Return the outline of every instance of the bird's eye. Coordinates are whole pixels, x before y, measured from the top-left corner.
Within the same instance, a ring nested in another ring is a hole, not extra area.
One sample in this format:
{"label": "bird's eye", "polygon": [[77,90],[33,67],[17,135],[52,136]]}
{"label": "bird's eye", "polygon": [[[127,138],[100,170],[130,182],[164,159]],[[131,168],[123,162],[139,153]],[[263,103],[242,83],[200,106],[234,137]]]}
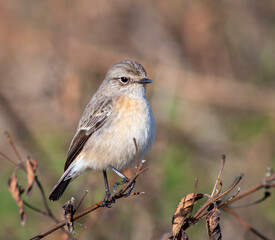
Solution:
{"label": "bird's eye", "polygon": [[126,77],[122,77],[121,76],[120,81],[122,84],[127,84],[129,81],[130,80]]}

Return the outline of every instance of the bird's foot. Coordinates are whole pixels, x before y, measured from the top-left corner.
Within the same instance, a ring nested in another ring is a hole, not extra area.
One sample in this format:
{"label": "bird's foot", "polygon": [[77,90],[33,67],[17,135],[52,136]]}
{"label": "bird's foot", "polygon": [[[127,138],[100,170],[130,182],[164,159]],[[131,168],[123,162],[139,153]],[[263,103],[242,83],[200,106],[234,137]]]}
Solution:
{"label": "bird's foot", "polygon": [[129,179],[123,179],[122,181],[114,183],[113,188],[113,192],[116,193],[118,192],[115,188],[118,186],[129,182]]}
{"label": "bird's foot", "polygon": [[[123,181],[117,182],[113,185],[113,190],[115,193],[119,192],[115,190],[116,187],[123,184],[127,183],[131,180],[129,179],[123,179]],[[127,198],[129,196],[133,189],[135,185],[135,180],[131,185],[129,189],[126,194]]]}
{"label": "bird's foot", "polygon": [[111,195],[110,193],[106,193],[106,195],[103,201],[102,200],[102,204],[99,206],[104,207],[111,208],[111,206],[114,202],[115,204],[115,199],[113,199],[109,200],[109,199]]}
{"label": "bird's foot", "polygon": [[127,198],[129,196],[132,191],[134,187],[136,182],[134,181],[133,181],[129,189],[126,194]]}

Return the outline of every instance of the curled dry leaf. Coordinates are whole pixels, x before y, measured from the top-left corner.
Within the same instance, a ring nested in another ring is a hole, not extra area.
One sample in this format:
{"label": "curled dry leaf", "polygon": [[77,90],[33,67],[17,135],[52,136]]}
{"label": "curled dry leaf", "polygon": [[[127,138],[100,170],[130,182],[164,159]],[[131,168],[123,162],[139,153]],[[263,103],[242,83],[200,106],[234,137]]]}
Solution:
{"label": "curled dry leaf", "polygon": [[67,203],[62,206],[63,210],[63,214],[66,221],[66,225],[68,228],[69,232],[74,234],[73,218],[74,210],[73,203],[74,205],[74,198],[70,198],[72,199],[67,202]]}
{"label": "curled dry leaf", "polygon": [[180,229],[180,230],[177,236],[172,236],[172,235],[168,237],[168,239],[166,240],[187,240],[189,239],[187,234],[186,233],[183,229]]}
{"label": "curled dry leaf", "polygon": [[270,168],[269,166],[268,171],[265,175],[262,181],[262,184],[266,187],[264,188],[268,189],[272,187],[275,187],[275,173],[272,168]]}
{"label": "curled dry leaf", "polygon": [[209,240],[221,240],[222,238],[221,234],[220,221],[220,216],[219,218],[220,212],[215,203],[215,207],[208,212],[206,216],[207,232],[208,232]]}
{"label": "curled dry leaf", "polygon": [[171,239],[176,240],[188,240],[189,239],[187,234],[186,233],[183,229],[181,229],[177,237],[174,237]]}
{"label": "curled dry leaf", "polygon": [[21,197],[22,193],[24,192],[24,188],[23,187],[18,185],[16,174],[15,170],[10,178],[9,177],[8,184],[8,188],[11,193],[11,194],[13,198],[16,202],[19,208],[20,212],[20,214],[21,224],[24,225],[26,220],[26,214],[23,205],[23,201]]}
{"label": "curled dry leaf", "polygon": [[[171,239],[177,239],[177,237],[179,234],[183,224],[185,220],[189,213],[192,206],[192,202],[194,201],[194,205],[196,202],[204,197],[204,194],[200,194],[200,193],[194,195],[195,194],[191,193],[184,197],[183,197],[175,211],[175,212],[172,219],[172,234],[173,238]],[[180,234],[183,236],[184,236],[184,234]],[[186,237],[188,236],[185,233]],[[194,200],[193,199],[194,196]]]}
{"label": "curled dry leaf", "polygon": [[32,159],[28,158],[26,161],[26,165],[28,180],[27,197],[30,197],[32,193],[32,189],[35,178],[35,175],[37,168],[38,165],[36,161]]}
{"label": "curled dry leaf", "polygon": [[188,240],[189,239],[187,233],[186,235],[186,231],[185,233],[183,229],[182,230],[181,239],[179,240]]}

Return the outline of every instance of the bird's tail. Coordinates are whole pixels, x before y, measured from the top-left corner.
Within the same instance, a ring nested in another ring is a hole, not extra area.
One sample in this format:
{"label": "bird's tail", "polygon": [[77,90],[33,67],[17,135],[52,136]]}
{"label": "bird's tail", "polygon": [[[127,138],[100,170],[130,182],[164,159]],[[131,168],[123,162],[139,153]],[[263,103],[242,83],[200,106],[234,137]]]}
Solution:
{"label": "bird's tail", "polygon": [[62,195],[65,190],[69,184],[69,183],[74,179],[70,177],[70,175],[71,167],[69,167],[63,174],[57,183],[52,189],[49,196],[49,200],[55,201],[59,199]]}

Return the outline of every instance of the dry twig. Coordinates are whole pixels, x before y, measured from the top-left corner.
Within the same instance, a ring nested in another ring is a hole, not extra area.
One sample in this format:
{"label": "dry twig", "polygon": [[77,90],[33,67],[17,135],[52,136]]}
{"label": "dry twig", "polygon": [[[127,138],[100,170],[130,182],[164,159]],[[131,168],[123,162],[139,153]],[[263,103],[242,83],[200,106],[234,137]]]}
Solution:
{"label": "dry twig", "polygon": [[[0,151],[0,155],[6,160],[12,163],[16,167],[8,183],[10,191],[13,197],[17,203],[20,210],[20,219],[23,226],[26,220],[26,214],[23,205],[24,205],[37,212],[43,215],[50,217],[54,222],[58,222],[57,218],[55,217],[48,205],[47,199],[42,185],[38,178],[36,173],[37,167],[37,162],[29,157],[28,156],[25,162],[19,153],[14,143],[12,138],[9,133],[5,130],[4,134],[9,142],[19,161],[19,162],[15,161]],[[17,180],[16,173],[18,169],[22,169],[27,175],[28,182],[27,193],[27,197],[30,197],[32,190],[34,181],[38,187],[43,202],[44,210],[33,206],[24,200],[23,200],[21,196],[24,191],[23,187],[18,185]],[[65,233],[69,234],[63,227],[62,229]]]}
{"label": "dry twig", "polygon": [[[143,168],[146,161],[142,160],[138,167],[136,168],[136,172],[132,179],[118,192],[115,194],[109,197],[108,201],[112,202],[113,201],[117,200],[124,197],[127,197],[127,193],[129,189],[130,189],[133,182],[136,181],[137,177],[145,171],[149,169],[147,168]],[[86,215],[91,212],[95,211],[97,209],[102,207],[102,201],[99,202],[91,206],[80,212],[73,215],[71,220],[74,221]],[[41,239],[55,231],[62,227],[66,225],[66,220],[64,220],[51,227],[47,230],[32,238],[31,240],[36,240]],[[133,196],[143,194],[140,192],[136,192],[138,193],[133,193],[128,196]]]}
{"label": "dry twig", "polygon": [[[235,212],[229,207],[233,203],[263,188],[267,189],[275,187],[275,173],[270,169],[261,182],[261,183],[241,193],[239,188],[234,195],[227,199],[223,198],[236,187],[243,177],[243,173],[237,176],[233,183],[225,192],[221,193],[222,185],[221,175],[223,171],[225,162],[225,154],[222,157],[222,165],[216,181],[211,195],[199,193],[196,193],[197,185],[195,188],[194,193],[190,193],[182,199],[173,216],[172,223],[172,235],[168,239],[178,240],[189,239],[185,231],[191,226],[198,223],[202,219],[206,218],[208,236],[210,240],[218,239],[222,239],[221,235],[220,220],[220,210],[224,210],[232,215],[249,230],[262,239],[266,240],[269,239],[256,230],[247,223]],[[207,202],[201,206],[193,216],[192,215],[193,206],[198,201],[204,197],[208,198]],[[264,198],[254,202],[252,204],[256,204],[263,201],[270,196],[269,192],[265,194]],[[252,203],[243,205],[248,206]],[[216,188],[219,184],[219,189]]]}
{"label": "dry twig", "polygon": [[[239,189],[232,196],[227,199],[224,197],[236,187],[243,177],[243,174],[238,175],[230,187],[222,193],[221,191],[223,186],[221,178],[225,162],[225,155],[223,155],[221,168],[211,194],[212,195],[197,193],[197,188],[198,180],[196,179],[193,193],[186,195],[180,202],[173,216],[172,223],[172,234],[168,239],[179,240],[188,239],[186,229],[204,219],[206,219],[207,229],[209,239],[221,239],[220,216],[220,210],[224,210],[233,216],[243,225],[249,230],[259,237],[264,240],[269,239],[252,227],[233,210],[231,204],[253,193],[262,189],[266,189],[265,196],[261,199],[250,203],[246,203],[240,206],[235,206],[235,208],[250,206],[262,202],[271,195],[269,189],[275,187],[275,174],[271,168],[259,184],[243,192]],[[65,220],[59,222],[53,214],[48,205],[45,193],[36,173],[37,167],[37,162],[28,157],[26,161],[23,161],[13,142],[8,132],[4,132],[19,161],[19,163],[10,158],[0,151],[0,155],[17,167],[9,180],[9,189],[12,195],[19,207],[20,211],[21,223],[24,224],[26,220],[26,215],[24,209],[25,206],[43,215],[50,217],[56,224],[47,230],[32,238],[33,239],[41,239],[60,228],[70,237],[68,238],[75,238],[68,232],[74,233],[74,223],[86,228],[86,227],[74,221],[102,207],[102,201],[95,204],[78,213],[76,213],[87,194],[88,191],[86,191],[76,208],[73,207],[73,201],[68,201],[63,207]],[[27,175],[28,181],[27,196],[30,197],[32,190],[33,183],[35,182],[39,189],[45,210],[35,207],[21,198],[24,191],[23,187],[18,184],[16,175],[17,169],[22,169]],[[144,168],[145,160],[140,163],[137,148],[136,140],[133,138],[135,144],[137,161],[136,170],[135,174],[125,186],[120,191],[109,197],[108,201],[113,203],[117,200],[124,197],[133,196],[144,194],[144,192],[136,192],[128,194],[138,176],[149,168]],[[199,200],[206,197],[208,199],[196,212],[192,217],[193,207]],[[69,232],[63,228],[66,224],[69,229]]]}

